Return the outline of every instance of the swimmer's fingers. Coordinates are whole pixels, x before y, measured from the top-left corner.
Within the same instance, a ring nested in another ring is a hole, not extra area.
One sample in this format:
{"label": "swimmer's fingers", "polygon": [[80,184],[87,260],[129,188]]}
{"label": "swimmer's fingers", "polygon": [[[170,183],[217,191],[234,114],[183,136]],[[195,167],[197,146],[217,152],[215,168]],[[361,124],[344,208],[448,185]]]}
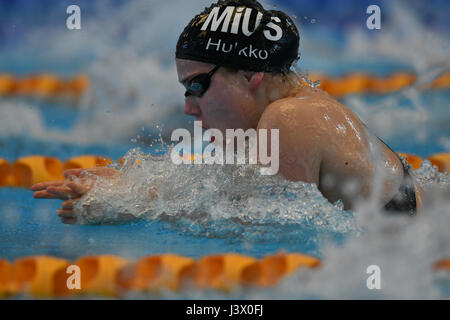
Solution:
{"label": "swimmer's fingers", "polygon": [[60,218],[76,218],[74,211],[71,209],[59,209],[58,208],[57,213]]}
{"label": "swimmer's fingers", "polygon": [[38,191],[34,192],[33,197],[37,199],[59,199],[59,196],[58,196],[53,193],[51,193],[46,190],[41,190],[43,191]]}
{"label": "swimmer's fingers", "polygon": [[60,217],[62,222],[66,224],[73,224],[77,222],[77,219],[75,214],[72,209],[61,209],[57,210],[58,217]]}
{"label": "swimmer's fingers", "polygon": [[75,224],[77,223],[77,219],[75,218],[61,218],[61,222],[65,224]]}
{"label": "swimmer's fingers", "polygon": [[54,198],[65,200],[74,199],[74,198],[78,198],[83,194],[76,192],[71,188],[67,186],[62,186],[58,187],[49,187],[45,190],[49,193],[54,195]]}
{"label": "swimmer's fingers", "polygon": [[67,182],[67,187],[68,187],[75,193],[81,196],[87,193],[92,187],[94,183],[94,181],[85,181],[85,182],[81,184],[73,182]]}
{"label": "swimmer's fingers", "polygon": [[34,198],[41,199],[60,199],[59,195],[56,194],[48,191],[48,188],[60,187],[64,187],[65,181],[50,181],[46,182],[38,183],[32,186],[32,191],[35,191],[33,195]]}
{"label": "swimmer's fingers", "polygon": [[33,185],[31,188],[32,191],[39,191],[44,190],[48,187],[53,186],[60,186],[64,184],[66,182],[63,180],[60,180],[56,181],[50,181],[38,183]]}
{"label": "swimmer's fingers", "polygon": [[74,209],[74,200],[67,200],[62,203],[62,209],[70,210]]}

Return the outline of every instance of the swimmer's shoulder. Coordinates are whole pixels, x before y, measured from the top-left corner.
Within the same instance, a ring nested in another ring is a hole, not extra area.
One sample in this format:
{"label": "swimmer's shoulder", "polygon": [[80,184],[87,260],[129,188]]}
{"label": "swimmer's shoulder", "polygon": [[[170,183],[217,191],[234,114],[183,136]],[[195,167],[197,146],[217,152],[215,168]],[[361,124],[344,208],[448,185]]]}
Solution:
{"label": "swimmer's shoulder", "polygon": [[[326,124],[322,123],[323,111],[328,102],[321,98],[319,93],[307,90],[302,90],[299,95],[291,97],[287,97],[274,101],[266,108],[261,117],[257,127],[258,130],[263,129],[271,130],[274,129],[279,129],[279,138],[280,154],[288,152],[301,162],[306,159],[311,162],[320,161],[322,152],[329,146],[329,129]],[[286,157],[279,157],[281,159]]]}
{"label": "swimmer's shoulder", "polygon": [[305,87],[298,90],[294,96],[287,97],[274,101],[266,108],[261,117],[258,126],[260,128],[264,128],[276,126],[280,126],[287,129],[294,130],[300,128],[308,129],[315,126],[316,130],[325,129],[323,125],[327,125],[326,121],[328,116],[333,117],[333,114],[340,113],[343,105],[331,97],[325,92],[319,89]]}
{"label": "swimmer's shoulder", "polygon": [[293,148],[297,147],[301,150],[300,155],[304,157],[314,155],[314,157],[320,159],[322,164],[331,171],[341,170],[342,165],[336,166],[336,161],[340,159],[339,163],[351,163],[345,157],[349,155],[360,154],[363,159],[367,150],[366,135],[363,123],[349,108],[342,104],[322,90],[310,88],[304,88],[293,97],[288,97],[275,101],[267,107],[260,120],[257,128],[279,129],[280,145],[286,148]]}
{"label": "swimmer's shoulder", "polygon": [[316,105],[309,106],[309,103],[300,102],[294,97],[288,97],[274,101],[268,106],[263,113],[258,124],[258,130],[263,129],[267,129],[270,133],[272,129],[279,130],[278,150],[279,154],[279,173],[289,180],[306,182],[319,184],[320,169],[320,165],[325,142],[328,139],[323,139],[320,126],[317,125],[317,117],[311,109],[316,107]]}

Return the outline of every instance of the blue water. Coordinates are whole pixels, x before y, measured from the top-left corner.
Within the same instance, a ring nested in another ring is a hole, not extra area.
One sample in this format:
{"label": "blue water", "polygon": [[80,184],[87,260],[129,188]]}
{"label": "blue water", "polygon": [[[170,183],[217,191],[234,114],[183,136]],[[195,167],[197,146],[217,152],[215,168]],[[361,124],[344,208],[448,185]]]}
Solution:
{"label": "blue water", "polygon": [[[31,190],[17,188],[0,188],[0,257],[12,260],[25,255],[47,254],[66,258],[72,260],[84,255],[95,254],[119,254],[134,259],[145,255],[168,252],[178,253],[196,258],[209,254],[224,252],[235,252],[260,257],[282,250],[290,252],[301,252],[321,257],[321,251],[316,241],[315,231],[306,229],[299,238],[289,238],[284,241],[273,241],[273,237],[265,241],[258,238],[256,243],[251,239],[219,237],[208,237],[195,235],[194,229],[179,228],[175,223],[164,221],[139,221],[122,225],[86,226],[62,224],[55,213],[62,201],[33,199]],[[0,138],[1,156],[12,163],[20,157],[35,154],[53,156],[64,160],[83,154],[101,155],[116,160],[124,156],[129,149],[139,146],[145,153],[160,154],[164,148],[157,144],[151,147],[139,142],[133,142],[112,145],[64,143],[60,142],[48,143],[48,141],[24,137]],[[406,140],[402,138],[389,138],[385,140],[394,150],[413,153],[425,158],[435,153],[449,151],[435,142],[434,135],[442,134],[442,130],[431,132],[426,141]],[[76,111],[69,108],[40,105],[46,123],[51,128],[53,119],[66,130],[74,124]],[[438,96],[448,102],[450,95],[448,91],[441,92],[425,93],[424,98],[431,100]],[[368,96],[362,98],[368,103],[375,103],[382,98]],[[345,239],[346,235],[339,235],[335,237]],[[450,127],[445,129],[450,134]]]}
{"label": "blue water", "polygon": [[[196,258],[212,253],[233,252],[243,253],[257,257],[261,257],[268,253],[276,252],[280,247],[280,243],[265,243],[256,245],[251,248],[246,248],[244,243],[235,239],[206,239],[179,232],[167,223],[141,221],[124,225],[92,226],[66,225],[62,224],[54,211],[58,209],[58,203],[54,201],[45,205],[45,216],[39,216],[39,210],[43,210],[32,199],[32,192],[24,190],[5,188],[0,190],[0,199],[8,205],[3,205],[0,226],[0,239],[2,243],[0,253],[1,257],[12,261],[17,258],[28,255],[50,255],[73,260],[85,255],[114,254],[134,259],[147,255],[163,253],[176,253]],[[304,247],[286,244],[285,246],[295,251],[303,251]]]}

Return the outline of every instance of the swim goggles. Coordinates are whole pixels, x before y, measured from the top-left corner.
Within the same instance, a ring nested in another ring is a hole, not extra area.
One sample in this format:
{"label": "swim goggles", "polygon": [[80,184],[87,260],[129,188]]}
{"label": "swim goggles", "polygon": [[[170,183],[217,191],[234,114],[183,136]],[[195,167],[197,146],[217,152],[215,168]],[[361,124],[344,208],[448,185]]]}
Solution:
{"label": "swim goggles", "polygon": [[211,79],[214,74],[220,67],[220,65],[215,66],[210,72],[206,73],[199,74],[195,76],[191,79],[189,79],[185,85],[187,89],[185,93],[185,97],[192,96],[198,97],[202,97],[209,87],[211,82]]}

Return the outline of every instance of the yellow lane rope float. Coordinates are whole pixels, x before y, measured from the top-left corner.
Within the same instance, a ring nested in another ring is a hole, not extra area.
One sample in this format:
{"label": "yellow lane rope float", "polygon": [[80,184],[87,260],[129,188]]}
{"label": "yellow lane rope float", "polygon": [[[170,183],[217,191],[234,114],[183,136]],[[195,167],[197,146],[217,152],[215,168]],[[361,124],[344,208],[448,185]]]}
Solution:
{"label": "yellow lane rope float", "polygon": [[450,172],[450,154],[448,153],[441,153],[430,156],[428,159],[429,161],[438,167],[439,171],[443,172],[444,171]]}
{"label": "yellow lane rope float", "polygon": [[0,259],[0,298],[4,297],[5,296],[10,293],[10,284],[11,280],[12,270],[11,266],[8,261]]}
{"label": "yellow lane rope float", "polygon": [[23,157],[15,161],[12,168],[12,180],[15,185],[21,187],[31,187],[33,184],[46,181],[57,180],[63,179],[63,163],[57,158],[37,155],[33,156]]}
{"label": "yellow lane rope float", "polygon": [[[399,155],[406,159],[407,163],[411,165],[412,169],[415,170],[420,168],[422,162],[422,158],[416,155],[403,153],[398,153],[398,155]],[[434,166],[436,164],[432,162]]]}
{"label": "yellow lane rope float", "polygon": [[267,286],[276,285],[282,278],[291,274],[298,270],[300,267],[313,269],[319,267],[321,263],[319,259],[305,255],[293,253],[289,254],[283,253],[279,253],[274,255],[268,256],[259,261],[253,263],[245,268],[242,273],[242,283],[246,285]]}
{"label": "yellow lane rope float", "polygon": [[[0,187],[10,186],[15,187],[30,188],[33,184],[41,182],[64,179],[63,174],[63,170],[78,168],[88,168],[105,166],[112,163],[112,160],[106,157],[91,155],[83,155],[71,158],[64,162],[57,158],[39,155],[23,157],[15,161],[12,165],[5,159],[0,158]],[[442,172],[446,171],[448,173],[450,170],[450,153],[439,153],[428,157],[427,159]],[[414,170],[419,169],[423,158],[416,155],[403,153],[397,153],[406,158],[407,162],[411,165]],[[118,161],[123,163],[123,158]],[[138,165],[141,160],[137,160]],[[190,160],[194,159],[191,156]]]}
{"label": "yellow lane rope float", "polygon": [[9,292],[13,295],[21,293],[26,293],[34,296],[43,298],[52,296],[57,292],[57,288],[64,284],[57,282],[58,278],[56,277],[58,270],[65,269],[69,266],[68,260],[45,256],[40,256],[38,257],[25,257],[15,261],[12,267],[12,275],[9,286]]}
{"label": "yellow lane rope float", "polygon": [[74,157],[68,160],[64,163],[64,170],[74,169],[79,168],[83,168],[102,167],[112,163],[113,162],[109,159],[104,157],[88,155],[81,155],[83,156]]}
{"label": "yellow lane rope float", "polygon": [[[46,99],[67,96],[77,99],[88,89],[90,83],[88,76],[84,74],[78,75],[70,79],[63,79],[56,75],[45,73],[32,75],[20,78],[6,73],[0,73],[0,96],[28,96]],[[320,74],[313,74],[308,77],[313,81],[320,80],[322,89],[334,96],[339,97],[349,94],[358,93],[370,93],[381,94],[393,92],[414,84],[417,80],[417,76],[411,73],[401,72],[394,73],[385,77],[379,77],[365,73],[356,73],[358,72],[338,77],[332,77]],[[442,89],[450,87],[450,73],[448,72],[435,79],[434,81],[423,87],[427,89]]]}
{"label": "yellow lane rope float", "polygon": [[[417,76],[411,73],[400,72],[384,77],[378,77],[364,73],[354,73],[338,77],[331,77],[319,74],[313,74],[308,77],[313,81],[320,81],[320,88],[328,92],[331,96],[341,97],[350,94],[362,94],[366,93],[381,94],[391,93],[412,85],[417,81]],[[450,73],[445,73],[429,84],[424,86],[424,89],[442,89],[450,87]]]}
{"label": "yellow lane rope float", "polygon": [[80,293],[107,296],[114,296],[116,293],[116,285],[114,281],[117,271],[130,262],[128,260],[120,257],[109,255],[102,255],[100,256],[89,256],[78,259],[74,264],[80,267],[81,279],[81,289]]}
{"label": "yellow lane rope float", "polygon": [[162,288],[175,291],[179,290],[182,284],[182,277],[190,267],[194,265],[195,260],[191,258],[173,254],[163,254],[141,258],[135,263],[131,263],[118,271],[115,278],[115,282],[119,292],[133,291],[137,291],[146,292],[144,291],[156,292]]}
{"label": "yellow lane rope float", "polygon": [[[73,262],[51,256],[31,256],[20,258],[12,263],[0,259],[0,299],[21,295],[29,295],[37,298],[99,296],[113,298],[119,298],[130,292],[159,294],[163,290],[174,292],[187,292],[192,289],[209,290],[216,290],[228,293],[237,288],[265,288],[276,285],[282,280],[304,268],[313,270],[319,268],[322,263],[319,259],[302,254],[281,252],[258,259],[241,254],[229,253],[210,255],[196,260],[192,258],[170,253],[143,257],[134,262],[118,256],[111,255],[85,256]],[[442,259],[429,267],[436,272],[450,272],[450,259]]]}
{"label": "yellow lane rope float", "polygon": [[4,159],[0,158],[0,187],[3,186],[12,185],[12,181],[10,181],[11,175],[11,167],[8,161]]}
{"label": "yellow lane rope float", "polygon": [[193,286],[201,289],[212,288],[223,291],[228,292],[241,284],[242,274],[244,269],[256,261],[254,258],[238,254],[230,253],[228,254],[210,255],[199,260],[195,263],[184,269],[181,276],[183,283],[188,286]]}
{"label": "yellow lane rope float", "polygon": [[444,259],[439,261],[434,264],[434,269],[437,270],[450,270],[450,259]]}
{"label": "yellow lane rope float", "polygon": [[0,73],[0,96],[28,96],[41,98],[45,99],[59,97],[67,96],[71,98],[77,99],[86,91],[89,86],[89,80],[87,75],[81,74],[69,79],[63,79],[55,75],[46,73],[32,75],[20,78],[8,74]]}

